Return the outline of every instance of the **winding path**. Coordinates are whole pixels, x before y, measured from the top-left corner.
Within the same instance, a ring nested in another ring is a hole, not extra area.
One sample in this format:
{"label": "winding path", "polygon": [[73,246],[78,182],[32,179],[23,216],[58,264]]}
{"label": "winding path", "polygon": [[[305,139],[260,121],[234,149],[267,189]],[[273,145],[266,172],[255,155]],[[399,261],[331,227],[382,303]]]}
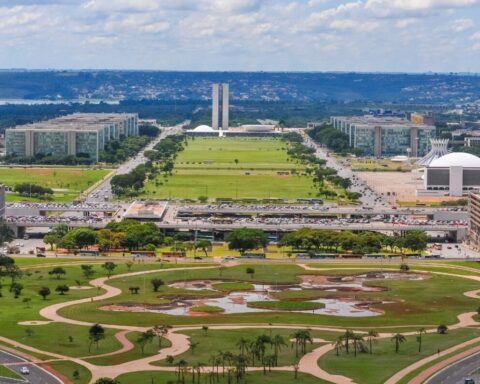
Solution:
{"label": "winding path", "polygon": [[[116,336],[122,346],[118,350],[101,355],[76,358],[43,351],[4,337],[0,337],[0,342],[5,343],[32,353],[38,353],[51,357],[52,361],[59,360],[68,360],[83,366],[92,372],[92,383],[101,377],[109,377],[114,378],[126,372],[153,371],[173,371],[176,367],[164,367],[151,365],[155,362],[164,359],[169,355],[177,356],[189,350],[189,337],[178,332],[201,329],[201,326],[189,326],[175,327],[164,337],[170,341],[171,346],[160,350],[158,354],[112,366],[99,366],[84,360],[110,356],[130,351],[134,346],[125,336],[130,332],[143,332],[150,328],[143,327],[108,324],[100,324],[104,327],[119,330]],[[55,304],[44,308],[40,310],[40,315],[50,322],[58,322],[90,327],[93,323],[66,318],[58,313],[62,309],[75,305],[104,300],[118,296],[122,293],[121,289],[108,285],[109,280],[124,278],[148,274],[197,269],[213,269],[217,266],[207,266],[205,267],[184,267],[133,272],[117,275],[110,278],[104,277],[92,280],[89,284],[103,292],[95,297],[75,300]],[[318,364],[318,359],[335,348],[329,343],[316,348],[302,357],[299,362],[299,372],[310,374],[320,379],[337,384],[354,384],[353,380],[345,376],[333,375],[321,369]],[[388,380],[385,384],[393,384],[418,368],[438,358],[438,355],[432,355],[413,364],[398,372]],[[271,325],[271,329],[297,329],[301,328],[321,331],[344,332],[345,328],[297,325]],[[462,328],[480,325],[473,318],[474,312],[458,315],[458,323],[450,327],[451,329]],[[226,330],[266,328],[265,324],[257,325],[213,325],[208,327],[213,330]],[[298,264],[304,269],[310,271],[347,269],[352,270],[367,270],[373,267],[354,267],[342,266],[331,268],[315,268],[302,264]],[[416,272],[424,272],[480,281],[480,276],[468,275],[459,275],[451,273],[436,271],[420,271]],[[480,337],[468,342],[457,345],[443,352],[440,356],[454,352],[476,342],[480,342]],[[480,299],[480,290],[465,292],[466,297]],[[292,371],[293,367],[275,367],[275,371]],[[459,267],[458,269],[467,270],[480,274],[479,270],[467,267]],[[384,338],[391,337],[393,333],[381,333],[379,337]],[[249,367],[249,371],[257,371],[263,368]],[[449,268],[454,269],[458,266],[446,265]],[[381,268],[385,270],[398,270],[391,268]],[[428,332],[435,332],[437,329],[429,329]],[[416,332],[409,332],[404,335],[412,335]],[[363,329],[357,333],[365,333]]]}

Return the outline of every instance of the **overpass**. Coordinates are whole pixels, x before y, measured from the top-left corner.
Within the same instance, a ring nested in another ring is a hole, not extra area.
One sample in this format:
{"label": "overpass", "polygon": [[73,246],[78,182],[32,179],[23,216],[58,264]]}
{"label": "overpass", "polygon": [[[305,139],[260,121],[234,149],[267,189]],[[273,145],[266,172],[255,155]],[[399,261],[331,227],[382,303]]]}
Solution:
{"label": "overpass", "polygon": [[82,203],[78,204],[68,203],[50,203],[6,203],[6,216],[23,215],[29,216],[28,212],[34,213],[41,212],[39,213],[52,212],[74,212],[91,213],[95,212],[110,213],[114,213],[123,208],[123,204],[103,203]]}

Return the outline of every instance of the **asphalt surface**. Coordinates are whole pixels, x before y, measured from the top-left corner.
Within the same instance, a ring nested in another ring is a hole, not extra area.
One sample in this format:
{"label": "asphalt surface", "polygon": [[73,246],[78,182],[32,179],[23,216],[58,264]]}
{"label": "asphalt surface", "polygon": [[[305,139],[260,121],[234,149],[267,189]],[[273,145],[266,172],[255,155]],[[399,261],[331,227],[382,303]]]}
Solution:
{"label": "asphalt surface", "polygon": [[470,375],[470,373],[474,371],[480,367],[480,352],[471,356],[452,365],[441,371],[431,378],[425,382],[428,384],[464,384],[465,378],[470,377],[474,378],[476,383],[480,383],[477,375],[476,378]]}
{"label": "asphalt surface", "polygon": [[[14,355],[8,352],[0,350],[0,364],[3,365],[7,364],[7,367],[25,378],[24,382],[32,384],[63,384],[63,382],[44,369],[33,364],[20,357]],[[5,378],[0,378],[0,384],[17,384],[21,381]],[[22,367],[28,367],[30,373],[27,375],[22,375],[20,372]]]}

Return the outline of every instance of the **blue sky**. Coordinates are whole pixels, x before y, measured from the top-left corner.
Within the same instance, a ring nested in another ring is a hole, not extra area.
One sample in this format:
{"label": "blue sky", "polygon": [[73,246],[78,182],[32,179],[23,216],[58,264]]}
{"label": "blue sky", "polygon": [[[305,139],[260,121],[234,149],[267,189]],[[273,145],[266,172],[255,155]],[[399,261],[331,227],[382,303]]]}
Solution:
{"label": "blue sky", "polygon": [[451,72],[480,72],[480,0],[191,0],[0,0],[0,68],[93,68],[183,70],[366,71],[414,72],[432,71]]}

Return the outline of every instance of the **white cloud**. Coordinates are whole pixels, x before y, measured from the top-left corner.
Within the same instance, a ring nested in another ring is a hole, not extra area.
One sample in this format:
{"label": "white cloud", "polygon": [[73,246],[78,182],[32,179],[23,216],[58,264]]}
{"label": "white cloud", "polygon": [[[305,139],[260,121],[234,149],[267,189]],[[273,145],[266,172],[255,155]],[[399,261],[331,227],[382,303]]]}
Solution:
{"label": "white cloud", "polygon": [[480,4],[480,0],[366,0],[365,9],[380,17],[394,17],[403,16],[407,14],[413,14],[422,15],[434,10],[449,9],[462,8],[476,6]]}
{"label": "white cloud", "polygon": [[470,29],[474,27],[475,23],[472,19],[464,18],[466,19],[460,19],[454,20],[451,26],[451,29],[455,32],[462,32],[466,30]]}

